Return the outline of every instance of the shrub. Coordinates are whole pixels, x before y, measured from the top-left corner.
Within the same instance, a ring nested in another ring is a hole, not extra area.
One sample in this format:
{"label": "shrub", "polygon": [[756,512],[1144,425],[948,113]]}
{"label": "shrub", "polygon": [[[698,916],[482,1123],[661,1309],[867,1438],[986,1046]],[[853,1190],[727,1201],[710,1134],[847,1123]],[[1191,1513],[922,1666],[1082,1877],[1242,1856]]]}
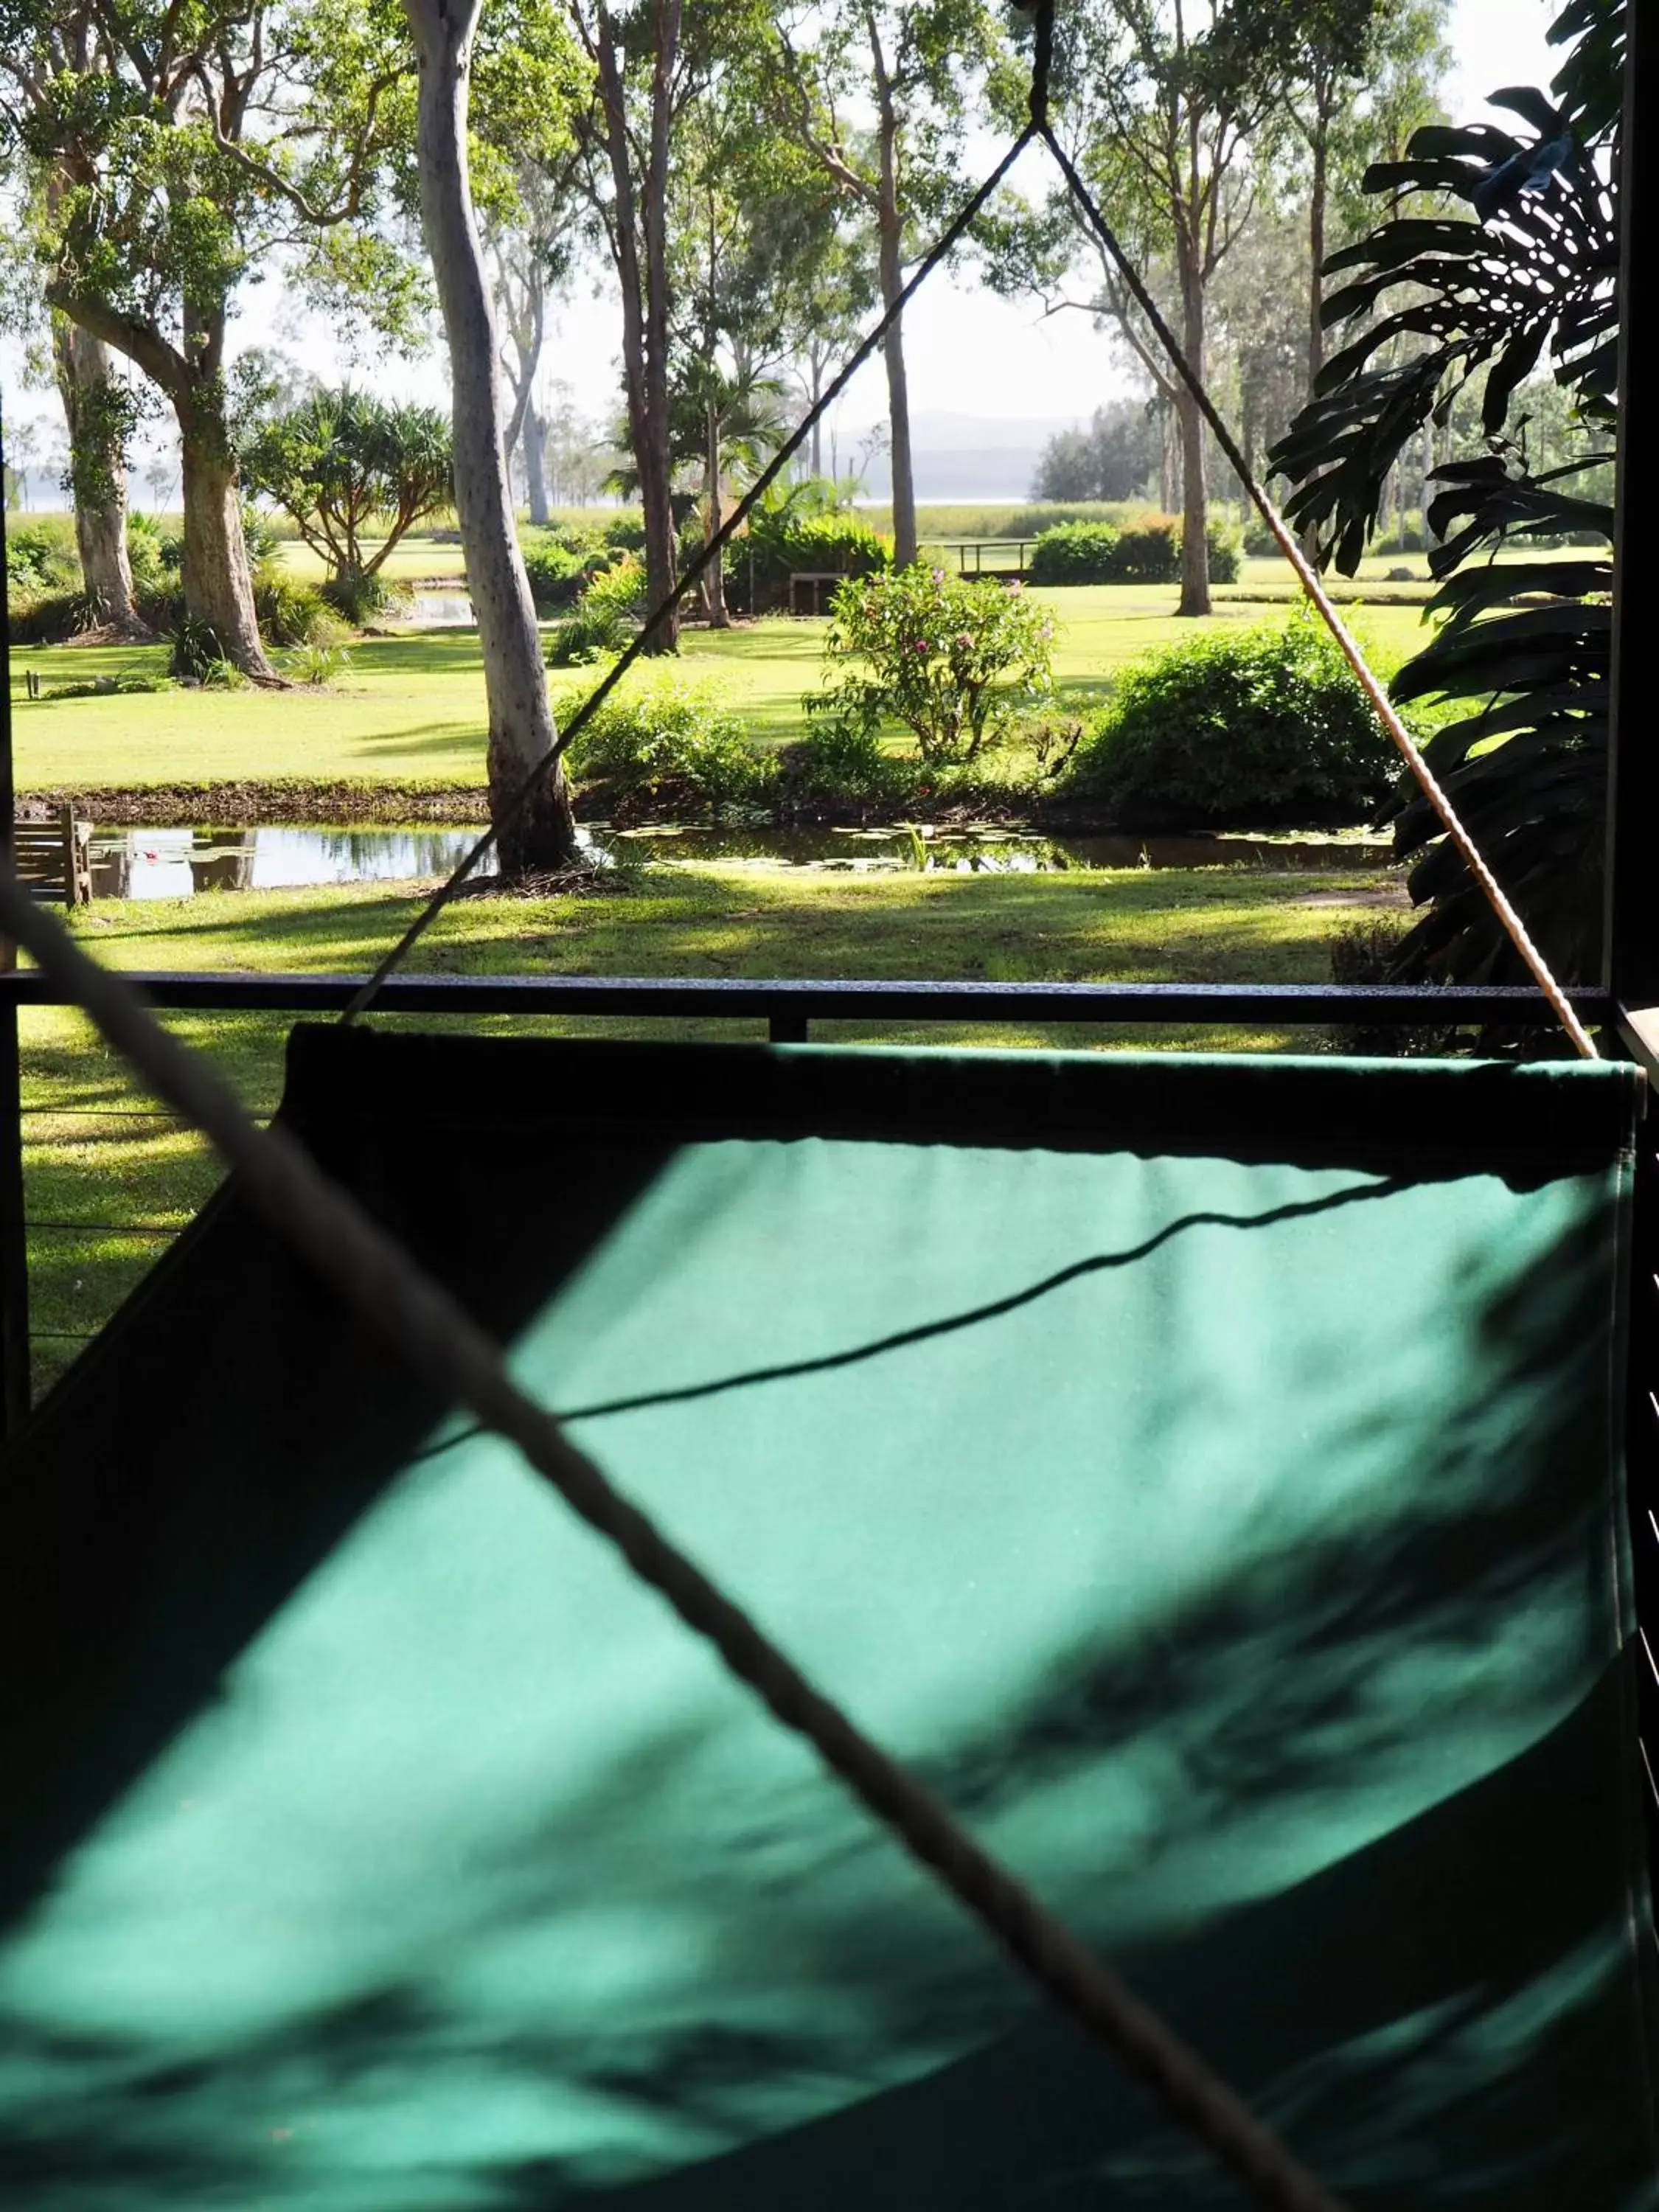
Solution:
{"label": "shrub", "polygon": [[570,613],[551,630],[548,646],[548,659],[552,665],[562,666],[583,665],[623,649],[634,634],[637,617],[642,610],[646,576],[642,563],[630,553],[591,578]]}
{"label": "shrub", "polygon": [[607,699],[574,738],[567,755],[571,775],[583,784],[601,786],[612,813],[721,811],[735,804],[754,803],[763,794],[772,764],[750,747],[744,722],[708,686],[690,684],[675,672]]}
{"label": "shrub", "polygon": [[[1331,981],[1347,987],[1382,984],[1401,981],[1401,952],[1412,927],[1407,916],[1376,915],[1341,927],[1332,934],[1328,949]],[[1454,1026],[1399,1025],[1377,1023],[1337,1026],[1326,1034],[1325,1048],[1334,1052],[1376,1057],[1452,1056],[1464,1042]]]}
{"label": "shrub", "polygon": [[313,688],[327,687],[350,667],[350,655],[342,644],[314,644],[305,646],[288,655],[284,671],[296,681]]}
{"label": "shrub", "polygon": [[970,761],[1000,739],[1018,711],[1052,689],[1053,620],[1018,588],[957,577],[919,562],[902,571],[850,580],[836,592],[825,648],[826,659],[844,671],[833,688],[805,702],[807,710],[872,732],[889,719],[903,723],[929,764]]}
{"label": "shrub", "polygon": [[917,763],[887,753],[875,728],[844,717],[818,715],[809,720],[805,737],[788,746],[780,758],[780,778],[787,801],[796,805],[850,800],[860,805],[893,801],[904,796],[915,780]]}
{"label": "shrub", "polygon": [[162,532],[159,523],[151,515],[135,510],[129,513],[127,519],[127,548],[136,593],[161,588],[167,574],[161,556]]}
{"label": "shrub", "polygon": [[580,605],[592,611],[608,611],[625,620],[639,617],[645,611],[646,574],[642,562],[632,554],[628,554],[592,575],[583,590]]}
{"label": "shrub", "polygon": [[[600,550],[605,544],[600,523],[597,520],[564,516],[543,526],[529,526],[535,532],[534,542],[554,544],[585,560]],[[642,547],[643,528],[641,525],[640,534]]]}
{"label": "shrub", "polygon": [[1131,821],[1191,826],[1303,819],[1349,823],[1363,819],[1389,788],[1393,756],[1357,683],[1336,649],[1307,616],[1299,614],[1288,623],[1197,635],[1128,670],[1077,758],[1070,787],[1103,801]]}
{"label": "shrub", "polygon": [[[1036,539],[1029,571],[1032,583],[1046,586],[1116,583],[1171,583],[1180,580],[1182,529],[1178,517],[1144,515],[1121,525],[1089,519],[1060,522],[1042,531]],[[1207,527],[1208,573],[1211,582],[1231,583],[1238,580],[1245,542],[1240,532],[1217,520]]]}
{"label": "shrub", "polygon": [[227,664],[222,645],[216,631],[207,622],[180,609],[173,623],[171,634],[170,672],[175,677],[204,683]]}
{"label": "shrub", "polygon": [[1030,580],[1039,585],[1097,584],[1115,580],[1117,553],[1121,532],[1115,525],[1102,522],[1078,521],[1060,524],[1042,532],[1034,547],[1029,568]]}
{"label": "shrub", "polygon": [[1123,582],[1164,583],[1178,581],[1181,571],[1182,528],[1177,518],[1154,515],[1126,526],[1119,535],[1115,580]]}
{"label": "shrub", "polygon": [[254,579],[255,608],[262,635],[268,643],[282,647],[324,647],[337,642],[344,634],[341,620],[320,588],[298,580],[280,568],[267,566],[257,571]]}
{"label": "shrub", "polygon": [[11,588],[40,592],[59,592],[81,585],[82,576],[72,517],[51,514],[19,522],[15,517],[8,517],[5,567],[7,581]]}
{"label": "shrub", "polygon": [[532,596],[538,606],[557,607],[572,605],[581,589],[586,571],[585,556],[552,537],[538,538],[523,545],[523,556]]}
{"label": "shrub", "polygon": [[59,643],[86,627],[88,611],[81,591],[29,589],[9,589],[7,625],[9,641],[18,646]]}
{"label": "shrub", "polygon": [[633,632],[626,618],[605,605],[589,608],[580,602],[549,633],[547,657],[550,665],[565,667],[587,665],[624,650]]}
{"label": "shrub", "polygon": [[390,613],[405,605],[408,595],[404,589],[380,573],[343,572],[328,578],[320,587],[320,599],[329,609],[358,629],[377,617]]}
{"label": "shrub", "polygon": [[642,515],[636,511],[625,510],[606,519],[599,528],[599,542],[603,545],[623,551],[639,553],[644,551],[646,534]]}
{"label": "shrub", "polygon": [[1091,501],[1037,502],[985,519],[989,526],[952,527],[948,535],[1023,538],[1030,538],[1053,527],[1077,523],[1104,523],[1119,529],[1142,510],[1136,502]]}
{"label": "shrub", "polygon": [[781,599],[793,573],[819,573],[859,577],[883,572],[891,564],[891,544],[863,515],[849,510],[812,511],[781,504],[769,511],[763,507],[750,515],[747,536],[727,551],[729,592],[741,607],[751,611],[750,594],[756,603],[771,604]]}
{"label": "shrub", "polygon": [[1230,584],[1237,582],[1242,570],[1243,550],[1243,533],[1226,525],[1212,522],[1206,532],[1207,557],[1206,568],[1209,582]]}
{"label": "shrub", "polygon": [[240,512],[244,539],[251,568],[257,570],[271,563],[283,541],[271,518],[245,497],[241,502]]}

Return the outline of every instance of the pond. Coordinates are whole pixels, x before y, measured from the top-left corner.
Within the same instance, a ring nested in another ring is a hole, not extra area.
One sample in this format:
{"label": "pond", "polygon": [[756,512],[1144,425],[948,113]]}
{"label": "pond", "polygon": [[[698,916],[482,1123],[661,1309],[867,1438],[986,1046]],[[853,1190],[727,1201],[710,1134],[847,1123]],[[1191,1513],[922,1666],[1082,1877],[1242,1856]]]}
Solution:
{"label": "pond", "polygon": [[[845,830],[685,826],[617,830],[596,823],[580,830],[581,842],[600,863],[704,861],[844,872],[1049,872],[1071,869],[1241,866],[1278,872],[1349,870],[1384,865],[1390,853],[1388,840],[1367,836],[1050,836],[998,830]],[[175,898],[199,892],[401,881],[443,875],[455,866],[479,835],[478,826],[343,827],[314,826],[246,829],[96,828],[91,847],[92,888],[97,898]]]}

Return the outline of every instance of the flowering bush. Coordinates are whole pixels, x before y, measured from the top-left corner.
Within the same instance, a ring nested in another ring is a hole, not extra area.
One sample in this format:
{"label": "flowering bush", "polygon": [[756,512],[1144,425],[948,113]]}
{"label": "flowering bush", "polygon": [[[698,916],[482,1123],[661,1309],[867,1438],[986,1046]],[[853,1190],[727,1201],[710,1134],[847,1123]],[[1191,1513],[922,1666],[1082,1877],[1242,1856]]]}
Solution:
{"label": "flowering bush", "polygon": [[1053,618],[1015,586],[952,576],[920,562],[905,569],[850,580],[836,592],[825,647],[826,659],[842,673],[823,692],[804,702],[809,713],[830,717],[849,728],[872,733],[885,721],[896,720],[913,732],[923,760],[935,764],[971,761],[1002,738],[1018,713],[1052,690]]}

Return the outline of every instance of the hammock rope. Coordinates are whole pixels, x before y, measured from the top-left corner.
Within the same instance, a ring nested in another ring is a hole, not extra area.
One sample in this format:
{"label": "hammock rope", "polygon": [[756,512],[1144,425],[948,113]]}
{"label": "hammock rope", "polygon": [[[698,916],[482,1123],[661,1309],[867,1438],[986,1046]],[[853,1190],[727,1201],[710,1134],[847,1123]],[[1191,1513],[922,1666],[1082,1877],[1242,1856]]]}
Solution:
{"label": "hammock rope", "polygon": [[1318,573],[1252,471],[1240,446],[1055,131],[1049,113],[1054,51],[1054,0],[1016,0],[1033,17],[1034,46],[1028,123],[921,262],[902,289],[674,586],[647,614],[641,631],[580,707],[550,749],[380,962],[339,1017],[348,1025],[370,1009],[381,988],[496,843],[501,827],[517,817],[595,712],[646,650],[653,637],[746,520],[758,501],[898,319],[923,283],[959,244],[1006,175],[1030,144],[1045,145],[1092,233],[1117,270],[1180,380],[1194,401],[1240,483],[1357,679],[1382,726],[1441,822],[1509,940],[1581,1058],[1601,1056],[1584,1025],[1327,591]]}
{"label": "hammock rope", "polygon": [[901,1765],[861,1731],[716,1584],[568,1441],[559,1423],[514,1382],[501,1350],[355,1199],[325,1176],[295,1138],[277,1124],[261,1130],[210,1063],[167,1033],[125,980],[93,960],[21,883],[7,860],[0,868],[0,929],[21,944],[160,1097],[209,1138],[235,1176],[242,1199],[423,1382],[509,1443],[720,1657],[781,1724],[802,1737],[869,1813],[960,1904],[1036,1989],[1121,2064],[1268,2212],[1345,2212],[1344,2207],[1220,2077]]}

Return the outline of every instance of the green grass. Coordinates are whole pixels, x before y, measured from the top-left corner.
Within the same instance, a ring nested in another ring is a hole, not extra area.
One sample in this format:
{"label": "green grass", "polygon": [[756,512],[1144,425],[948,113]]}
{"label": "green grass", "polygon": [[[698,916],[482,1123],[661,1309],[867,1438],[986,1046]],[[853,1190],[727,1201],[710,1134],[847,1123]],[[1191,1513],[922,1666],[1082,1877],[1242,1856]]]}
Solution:
{"label": "green grass", "polygon": [[[44,686],[165,667],[166,647],[20,647],[12,652],[14,741],[20,790],[128,787],[210,781],[363,779],[481,784],[483,780],[483,690],[476,635],[446,630],[356,643],[343,678],[329,690],[179,691],[36,702],[25,696],[26,672],[37,672]],[[818,684],[823,623],[778,617],[725,633],[687,631],[682,657],[687,673],[716,681],[749,720],[757,742],[775,744],[799,733],[801,696]],[[1195,625],[1176,617],[1167,588],[1102,586],[1046,593],[1062,621],[1055,665],[1058,683],[1083,705],[1101,698],[1127,662],[1193,635]],[[1359,624],[1385,673],[1415,648],[1424,635],[1414,608],[1368,609]],[[555,677],[555,696],[568,709],[596,680],[591,671]],[[1210,620],[1218,626],[1274,618],[1260,605],[1226,605]]]}
{"label": "green grass", "polygon": [[[464,577],[465,567],[461,546],[456,543],[439,544],[428,538],[412,534],[404,537],[387,556],[380,572],[390,581],[438,580],[458,584]],[[283,541],[277,548],[273,559],[289,572],[306,581],[321,582],[328,570],[321,556],[298,538]],[[372,556],[380,541],[369,540],[364,542],[364,554]]]}
{"label": "green grass", "polygon": [[[580,900],[465,900],[450,908],[423,940],[410,964],[429,971],[1048,980],[1326,981],[1330,935],[1358,909],[1309,901],[1370,888],[1376,877],[1283,875],[1240,871],[1081,872],[1048,877],[831,876],[712,866],[648,872],[628,893]],[[21,1013],[33,1318],[38,1387],[61,1370],[216,1186],[216,1171],[199,1141],[157,1109],[74,1012],[27,1008]],[[207,895],[189,901],[99,904],[76,915],[75,927],[102,959],[119,967],[183,969],[361,971],[392,940],[416,908],[413,891],[373,886],[343,890]],[[1277,1032],[1073,1029],[1007,1024],[959,1029],[842,1024],[818,1034],[902,1043],[1278,1048],[1311,1040]],[[252,1109],[268,1113],[279,1094],[286,1024],[276,1018],[219,1014],[168,1018],[178,1035],[211,1055]],[[563,1032],[754,1037],[754,1024],[541,1024]]]}

